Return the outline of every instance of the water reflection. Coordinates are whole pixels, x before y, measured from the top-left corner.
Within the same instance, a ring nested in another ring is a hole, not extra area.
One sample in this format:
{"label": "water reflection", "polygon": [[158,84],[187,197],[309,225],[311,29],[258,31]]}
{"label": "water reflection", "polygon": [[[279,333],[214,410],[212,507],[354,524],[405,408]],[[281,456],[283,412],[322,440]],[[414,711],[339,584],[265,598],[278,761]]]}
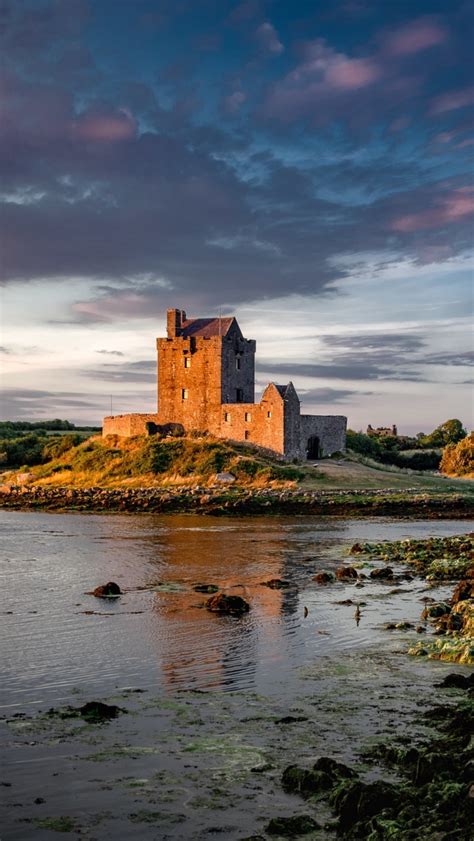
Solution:
{"label": "water reflection", "polygon": [[[354,599],[349,585],[337,585],[339,589],[319,587],[311,580],[317,570],[339,564],[342,544],[358,540],[397,539],[435,534],[454,534],[473,529],[469,522],[414,522],[334,520],[307,517],[218,519],[189,516],[82,515],[6,512],[0,511],[2,598],[0,629],[2,702],[7,705],[24,702],[51,703],[69,697],[73,686],[92,693],[106,692],[120,686],[213,689],[252,689],[266,693],[287,693],[295,670],[332,650],[348,650],[379,638],[385,644],[377,601],[371,599],[369,583],[365,586],[363,616],[354,616],[354,606],[344,606],[347,595]],[[240,619],[214,615],[204,608],[208,595],[193,591],[197,583],[215,583],[223,593],[242,595],[252,605],[249,613]],[[114,604],[99,602],[84,593],[109,580],[115,580],[126,594]],[[402,593],[390,602],[393,619],[419,619],[406,611],[419,609],[415,598],[411,609]],[[275,577],[290,582],[288,589],[272,589],[261,584]]]}

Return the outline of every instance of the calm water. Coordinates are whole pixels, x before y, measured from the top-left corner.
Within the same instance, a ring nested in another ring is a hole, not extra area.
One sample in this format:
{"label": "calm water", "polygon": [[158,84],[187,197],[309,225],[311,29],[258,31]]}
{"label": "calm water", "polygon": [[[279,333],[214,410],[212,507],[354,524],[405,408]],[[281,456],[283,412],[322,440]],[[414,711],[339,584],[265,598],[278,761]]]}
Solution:
{"label": "calm water", "polygon": [[[319,587],[311,579],[319,568],[334,568],[345,556],[346,547],[356,540],[395,539],[461,533],[474,528],[470,522],[321,519],[313,517],[218,519],[193,516],[80,515],[0,512],[1,558],[1,707],[4,713],[68,700],[77,688],[92,695],[132,686],[168,691],[191,689],[218,690],[252,690],[270,695],[292,694],[291,675],[295,670],[315,661],[319,655],[362,647],[388,637],[381,631],[380,585],[367,584],[361,591],[347,586]],[[218,617],[202,608],[207,597],[193,591],[193,584],[214,583],[227,592],[243,595],[252,605],[249,615],[240,620]],[[402,593],[392,597],[382,620],[418,619],[420,607],[416,599]],[[117,601],[98,600],[84,593],[109,580],[115,580],[126,594]],[[349,596],[366,600],[359,626],[355,625],[354,608],[333,603]],[[289,590],[273,591],[260,583],[276,576],[292,583]]]}

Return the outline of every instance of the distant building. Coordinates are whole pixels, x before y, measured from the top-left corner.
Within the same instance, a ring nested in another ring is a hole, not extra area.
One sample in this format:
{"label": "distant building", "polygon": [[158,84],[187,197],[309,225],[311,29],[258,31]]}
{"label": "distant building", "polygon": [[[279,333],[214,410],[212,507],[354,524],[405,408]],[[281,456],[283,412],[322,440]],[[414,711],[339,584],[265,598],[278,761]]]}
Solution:
{"label": "distant building", "polygon": [[187,319],[185,311],[173,309],[167,312],[167,338],[157,338],[158,366],[158,409],[156,414],[131,414],[105,417],[103,425],[103,435],[133,436],[153,431],[153,426],[178,425],[188,432],[192,430],[207,431],[217,437],[248,442],[271,450],[287,458],[316,458],[344,449],[347,419],[343,416],[302,415],[296,390],[291,382],[286,385],[271,383],[267,386],[259,403],[255,403],[255,360],[256,342],[244,338],[235,317]]}
{"label": "distant building", "polygon": [[367,435],[374,437],[398,437],[397,428],[396,424],[391,427],[384,427],[374,428],[369,424],[367,428]]}

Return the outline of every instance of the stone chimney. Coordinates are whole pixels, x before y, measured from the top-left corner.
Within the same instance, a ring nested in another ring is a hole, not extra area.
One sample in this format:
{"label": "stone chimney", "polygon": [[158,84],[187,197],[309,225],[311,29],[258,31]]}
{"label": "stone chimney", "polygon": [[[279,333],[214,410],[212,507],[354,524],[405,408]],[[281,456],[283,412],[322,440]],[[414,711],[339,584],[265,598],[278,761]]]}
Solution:
{"label": "stone chimney", "polygon": [[186,319],[186,314],[184,311],[177,309],[169,309],[167,312],[167,337],[170,339],[180,335],[183,323]]}

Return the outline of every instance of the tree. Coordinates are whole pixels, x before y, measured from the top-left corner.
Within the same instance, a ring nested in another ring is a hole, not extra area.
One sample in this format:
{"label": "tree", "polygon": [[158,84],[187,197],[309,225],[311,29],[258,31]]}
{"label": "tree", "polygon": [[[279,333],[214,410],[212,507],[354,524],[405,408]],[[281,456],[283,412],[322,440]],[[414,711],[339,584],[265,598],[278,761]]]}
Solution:
{"label": "tree", "polygon": [[456,444],[448,444],[444,449],[440,466],[441,473],[453,476],[464,476],[474,473],[474,432],[463,438]]}
{"label": "tree", "polygon": [[439,425],[431,434],[424,436],[422,442],[424,447],[444,447],[450,444],[455,444],[465,438],[467,434],[462,425],[460,419],[450,419]]}

